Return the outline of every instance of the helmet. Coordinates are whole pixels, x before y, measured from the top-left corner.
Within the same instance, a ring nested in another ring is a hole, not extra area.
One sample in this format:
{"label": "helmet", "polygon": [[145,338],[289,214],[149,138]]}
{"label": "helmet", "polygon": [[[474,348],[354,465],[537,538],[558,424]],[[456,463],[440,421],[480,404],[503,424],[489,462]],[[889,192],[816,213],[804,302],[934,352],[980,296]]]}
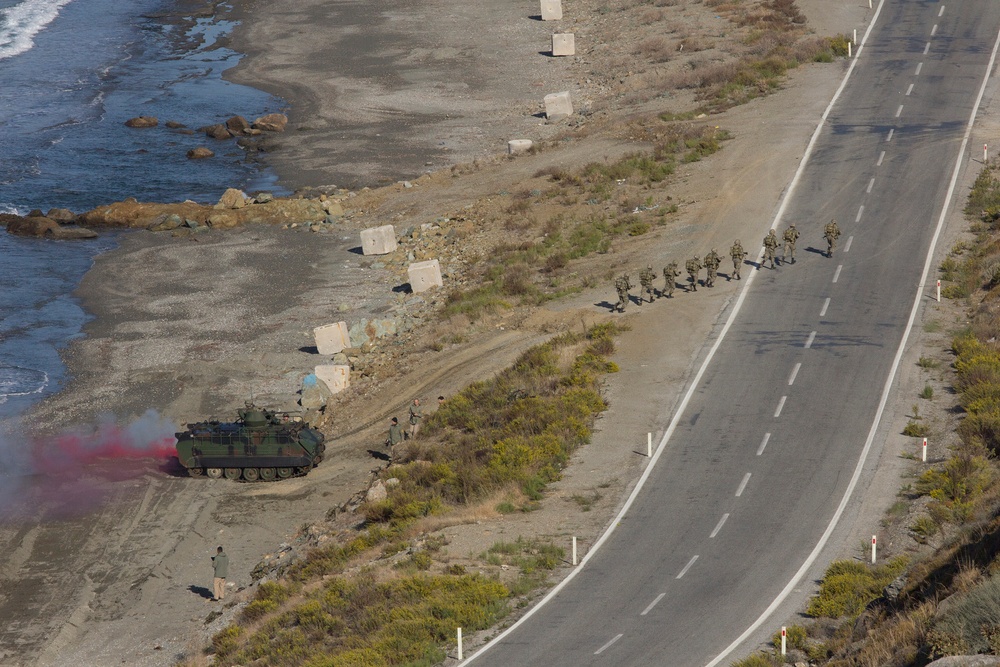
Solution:
{"label": "helmet", "polygon": [[741,241],[738,239],[737,238],[734,245],[741,245]]}

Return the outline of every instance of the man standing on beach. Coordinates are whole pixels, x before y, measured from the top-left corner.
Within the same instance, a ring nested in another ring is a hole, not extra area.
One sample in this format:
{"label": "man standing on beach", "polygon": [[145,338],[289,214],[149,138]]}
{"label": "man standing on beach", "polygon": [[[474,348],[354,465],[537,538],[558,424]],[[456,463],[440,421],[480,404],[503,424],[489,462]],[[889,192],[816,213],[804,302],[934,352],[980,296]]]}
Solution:
{"label": "man standing on beach", "polygon": [[414,398],[409,409],[409,425],[410,423],[409,435],[411,439],[415,439],[419,431],[420,425],[422,418],[422,410],[419,398]]}
{"label": "man standing on beach", "polygon": [[216,555],[212,557],[214,574],[213,584],[214,594],[212,601],[222,601],[224,597],[226,580],[228,573],[228,556],[224,551],[222,546],[218,546]]}

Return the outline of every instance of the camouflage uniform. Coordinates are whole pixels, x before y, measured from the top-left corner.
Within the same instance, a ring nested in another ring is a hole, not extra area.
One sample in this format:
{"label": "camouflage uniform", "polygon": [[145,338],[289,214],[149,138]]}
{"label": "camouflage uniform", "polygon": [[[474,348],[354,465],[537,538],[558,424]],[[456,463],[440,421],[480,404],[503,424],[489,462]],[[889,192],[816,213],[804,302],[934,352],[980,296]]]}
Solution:
{"label": "camouflage uniform", "polygon": [[623,274],[615,279],[615,285],[618,295],[618,302],[615,308],[619,312],[623,312],[629,301],[629,290],[632,288],[628,274]]}
{"label": "camouflage uniform", "polygon": [[642,293],[640,295],[640,306],[643,302],[643,293],[649,297],[649,301],[652,302],[655,294],[653,286],[653,281],[655,280],[656,274],[650,266],[648,266],[641,270],[639,276],[642,289]]}
{"label": "camouflage uniform", "polygon": [[663,276],[665,281],[664,288],[660,295],[672,298],[672,297],[676,284],[676,278],[681,275],[676,262],[671,262],[663,268]]}
{"label": "camouflage uniform", "polygon": [[768,233],[763,242],[764,248],[764,256],[758,268],[762,268],[767,261],[771,262],[771,269],[775,268],[775,253],[778,246],[778,240],[773,229],[768,231]]}
{"label": "camouflage uniform", "polygon": [[713,287],[719,266],[721,265],[721,260],[716,250],[714,248],[705,256],[704,265],[707,270],[707,276],[705,282],[705,287]]}
{"label": "camouflage uniform", "polygon": [[785,263],[789,257],[792,264],[796,263],[794,255],[796,242],[800,235],[794,224],[790,224],[783,234],[784,244],[781,262]]}
{"label": "camouflage uniform", "polygon": [[729,279],[734,277],[738,280],[741,280],[740,272],[743,262],[747,255],[742,246],[740,240],[736,240],[730,250],[730,254],[733,262],[733,272]]}
{"label": "camouflage uniform", "polygon": [[688,274],[690,283],[689,291],[697,291],[698,277],[698,273],[703,267],[699,257],[695,256],[694,258],[690,259],[686,262],[686,270]]}
{"label": "camouflage uniform", "polygon": [[828,244],[828,249],[827,256],[832,258],[832,253],[835,248],[836,240],[840,237],[841,233],[835,220],[831,220],[831,222],[826,225],[824,229],[824,236]]}

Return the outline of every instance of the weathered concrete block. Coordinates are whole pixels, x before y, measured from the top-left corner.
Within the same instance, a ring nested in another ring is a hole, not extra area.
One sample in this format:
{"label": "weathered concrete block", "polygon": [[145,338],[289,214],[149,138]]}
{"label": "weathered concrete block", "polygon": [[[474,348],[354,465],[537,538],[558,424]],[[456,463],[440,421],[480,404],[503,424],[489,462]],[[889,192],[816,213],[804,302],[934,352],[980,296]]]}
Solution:
{"label": "weathered concrete block", "polygon": [[348,388],[350,383],[350,365],[321,365],[315,367],[315,377],[328,389],[331,394],[336,394]]}
{"label": "weathered concrete block", "polygon": [[575,55],[575,35],[572,33],[556,33],[552,35],[552,56],[570,56]]}
{"label": "weathered concrete block", "polygon": [[543,21],[556,20],[562,20],[562,15],[561,0],[540,0],[540,5],[541,17]]}
{"label": "weathered concrete block", "polygon": [[409,283],[413,292],[418,293],[423,292],[434,287],[439,287],[443,286],[443,282],[439,262],[437,259],[410,264],[408,268]]}
{"label": "weathered concrete block", "polygon": [[385,225],[383,226],[366,229],[361,231],[361,235],[362,251],[364,255],[379,255],[393,252],[397,247],[397,241],[393,225]]}
{"label": "weathered concrete block", "polygon": [[553,93],[545,96],[544,101],[546,117],[551,120],[557,120],[568,117],[573,114],[572,104],[570,94],[567,90],[563,92]]}
{"label": "weathered concrete block", "polygon": [[524,139],[514,139],[508,141],[508,154],[517,154],[527,152],[533,145],[532,140]]}
{"label": "weathered concrete block", "polygon": [[326,355],[332,355],[338,353],[351,346],[347,323],[342,321],[333,324],[316,327],[313,331],[314,337],[319,354]]}

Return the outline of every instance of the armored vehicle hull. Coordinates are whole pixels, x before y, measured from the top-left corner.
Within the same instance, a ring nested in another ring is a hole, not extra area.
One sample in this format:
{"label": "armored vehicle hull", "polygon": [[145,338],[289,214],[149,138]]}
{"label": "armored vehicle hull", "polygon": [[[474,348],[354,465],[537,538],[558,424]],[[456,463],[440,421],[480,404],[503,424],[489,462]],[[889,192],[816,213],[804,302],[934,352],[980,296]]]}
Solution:
{"label": "armored vehicle hull", "polygon": [[206,475],[211,478],[225,477],[232,480],[267,481],[306,474],[323,460],[325,447],[323,434],[301,422],[291,420],[288,415],[259,409],[249,403],[246,410],[239,410],[239,419],[234,422],[211,421],[187,424],[188,431],[176,433],[178,461],[193,475]]}

